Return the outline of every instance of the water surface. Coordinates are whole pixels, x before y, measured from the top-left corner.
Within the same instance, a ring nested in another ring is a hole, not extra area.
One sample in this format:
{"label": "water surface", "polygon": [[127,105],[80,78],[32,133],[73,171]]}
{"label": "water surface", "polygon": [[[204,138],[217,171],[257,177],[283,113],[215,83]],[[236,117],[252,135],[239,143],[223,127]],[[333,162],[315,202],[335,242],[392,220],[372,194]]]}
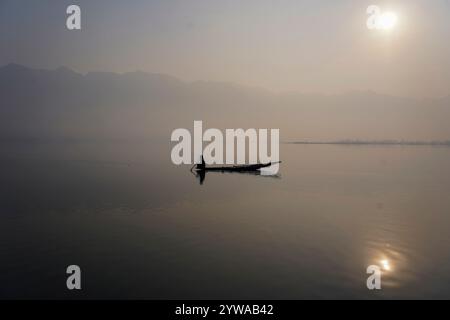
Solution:
{"label": "water surface", "polygon": [[[409,146],[281,145],[282,163],[279,177],[266,177],[233,173],[208,173],[202,186],[189,171],[189,166],[176,167],[170,163],[170,144],[153,142],[136,144],[123,143],[3,144],[0,155],[0,212],[1,298],[55,298],[242,299],[360,298],[365,299],[404,298],[450,298],[450,196],[450,147]],[[369,291],[366,286],[366,267],[386,260],[390,270],[383,270],[381,291]],[[82,292],[69,292],[66,288],[65,268],[72,263],[82,267]]]}

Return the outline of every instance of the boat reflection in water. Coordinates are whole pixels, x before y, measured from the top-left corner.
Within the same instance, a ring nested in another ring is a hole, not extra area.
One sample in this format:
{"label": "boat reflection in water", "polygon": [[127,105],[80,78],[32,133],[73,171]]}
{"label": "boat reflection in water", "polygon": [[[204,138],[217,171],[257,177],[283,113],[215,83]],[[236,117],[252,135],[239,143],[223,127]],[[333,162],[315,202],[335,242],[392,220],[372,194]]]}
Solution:
{"label": "boat reflection in water", "polygon": [[234,166],[216,167],[207,167],[202,155],[201,159],[202,163],[194,165],[191,169],[191,172],[198,178],[201,185],[203,184],[206,176],[207,172],[235,173],[254,175],[261,176],[276,178],[280,178],[281,177],[277,174],[278,170],[275,171],[270,169],[274,165],[278,165],[282,161],[276,162],[272,162],[264,164],[255,164]]}

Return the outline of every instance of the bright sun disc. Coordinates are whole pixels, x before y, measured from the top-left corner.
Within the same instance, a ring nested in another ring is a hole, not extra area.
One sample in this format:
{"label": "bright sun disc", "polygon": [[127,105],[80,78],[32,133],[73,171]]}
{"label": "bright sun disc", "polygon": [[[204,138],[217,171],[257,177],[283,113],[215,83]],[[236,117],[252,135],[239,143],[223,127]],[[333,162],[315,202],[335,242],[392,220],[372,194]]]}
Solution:
{"label": "bright sun disc", "polygon": [[386,12],[382,14],[381,15],[377,21],[378,23],[378,27],[381,29],[388,30],[393,28],[396,24],[398,19],[396,14],[392,12]]}

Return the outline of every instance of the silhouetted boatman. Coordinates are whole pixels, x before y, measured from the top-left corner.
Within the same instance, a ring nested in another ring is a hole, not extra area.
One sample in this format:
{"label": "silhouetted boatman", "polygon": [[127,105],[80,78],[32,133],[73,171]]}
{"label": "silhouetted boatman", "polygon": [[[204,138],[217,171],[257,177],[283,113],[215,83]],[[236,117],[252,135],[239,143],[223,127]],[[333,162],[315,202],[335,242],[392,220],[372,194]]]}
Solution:
{"label": "silhouetted boatman", "polygon": [[201,157],[201,163],[199,164],[197,164],[197,170],[205,170],[206,166],[206,164],[204,160],[203,155]]}

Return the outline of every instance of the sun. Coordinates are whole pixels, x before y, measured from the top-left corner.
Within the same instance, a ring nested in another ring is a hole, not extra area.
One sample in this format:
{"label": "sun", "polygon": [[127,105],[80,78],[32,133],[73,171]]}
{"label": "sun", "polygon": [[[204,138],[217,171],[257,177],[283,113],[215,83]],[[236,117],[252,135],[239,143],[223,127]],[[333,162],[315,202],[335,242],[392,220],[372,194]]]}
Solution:
{"label": "sun", "polygon": [[397,14],[393,12],[386,12],[381,14],[377,20],[377,25],[378,29],[386,30],[390,30],[394,28],[397,24],[398,18]]}

